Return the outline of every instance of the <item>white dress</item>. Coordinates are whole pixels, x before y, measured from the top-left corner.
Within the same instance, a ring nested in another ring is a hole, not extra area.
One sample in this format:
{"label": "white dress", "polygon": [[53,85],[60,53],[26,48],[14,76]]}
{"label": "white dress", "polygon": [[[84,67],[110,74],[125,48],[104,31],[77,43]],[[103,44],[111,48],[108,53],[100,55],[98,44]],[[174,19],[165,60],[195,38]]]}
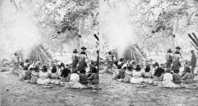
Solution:
{"label": "white dress", "polygon": [[173,75],[170,73],[165,73],[163,77],[162,85],[165,87],[172,88],[173,88],[180,87],[171,81],[173,81]]}
{"label": "white dress", "polygon": [[50,73],[50,76],[51,80],[50,78],[50,83],[55,84],[60,84],[60,80],[56,79],[58,78],[58,73]]}
{"label": "white dress", "polygon": [[152,74],[151,72],[144,72],[143,75],[144,79],[143,77],[143,82],[151,84],[152,82],[153,84],[153,82],[152,78],[151,80]]}
{"label": "white dress", "polygon": [[72,74],[71,74],[70,78],[70,82],[68,82],[68,86],[70,86],[72,88],[86,88],[86,86],[85,86],[80,83],[79,82],[80,78],[78,74],[74,73]]}
{"label": "white dress", "polygon": [[40,71],[39,74],[39,79],[37,80],[37,84],[42,84],[40,85],[47,84],[50,82],[49,73],[48,72],[44,72]]}
{"label": "white dress", "polygon": [[142,72],[143,71],[138,71],[134,70],[132,74],[133,76],[130,81],[132,83],[136,83],[134,84],[138,83],[141,83],[143,81]]}

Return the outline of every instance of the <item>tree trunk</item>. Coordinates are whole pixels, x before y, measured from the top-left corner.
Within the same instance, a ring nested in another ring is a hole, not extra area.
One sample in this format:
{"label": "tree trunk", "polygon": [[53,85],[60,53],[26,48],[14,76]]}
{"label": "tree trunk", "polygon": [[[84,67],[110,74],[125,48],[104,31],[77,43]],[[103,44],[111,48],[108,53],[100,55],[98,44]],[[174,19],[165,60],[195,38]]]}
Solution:
{"label": "tree trunk", "polygon": [[173,51],[175,48],[175,39],[173,35],[171,35],[171,45]]}

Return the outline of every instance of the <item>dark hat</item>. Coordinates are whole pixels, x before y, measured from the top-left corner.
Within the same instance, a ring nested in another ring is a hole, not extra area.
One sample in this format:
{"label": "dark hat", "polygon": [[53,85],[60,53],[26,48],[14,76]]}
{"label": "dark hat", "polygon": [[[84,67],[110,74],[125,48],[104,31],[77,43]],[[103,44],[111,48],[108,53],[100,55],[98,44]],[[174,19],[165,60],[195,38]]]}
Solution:
{"label": "dark hat", "polygon": [[182,48],[178,46],[175,48],[179,50]]}
{"label": "dark hat", "polygon": [[83,47],[80,48],[86,50],[87,48],[83,46]]}

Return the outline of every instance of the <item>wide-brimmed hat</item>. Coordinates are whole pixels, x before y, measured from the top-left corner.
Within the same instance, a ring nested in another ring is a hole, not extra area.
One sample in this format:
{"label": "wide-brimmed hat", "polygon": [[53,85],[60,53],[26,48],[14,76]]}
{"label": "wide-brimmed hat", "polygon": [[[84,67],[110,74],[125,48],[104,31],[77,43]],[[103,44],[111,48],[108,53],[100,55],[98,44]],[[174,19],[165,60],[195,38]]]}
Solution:
{"label": "wide-brimmed hat", "polygon": [[178,46],[175,48],[179,50],[182,48]]}
{"label": "wide-brimmed hat", "polygon": [[81,47],[82,50],[86,50],[87,48],[83,46],[84,47]]}

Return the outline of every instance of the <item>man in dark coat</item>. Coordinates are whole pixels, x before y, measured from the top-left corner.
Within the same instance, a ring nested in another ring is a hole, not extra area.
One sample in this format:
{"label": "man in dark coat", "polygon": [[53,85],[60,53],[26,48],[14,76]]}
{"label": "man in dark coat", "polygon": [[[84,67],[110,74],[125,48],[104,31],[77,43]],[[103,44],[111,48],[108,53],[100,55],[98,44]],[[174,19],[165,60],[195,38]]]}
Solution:
{"label": "man in dark coat", "polygon": [[166,57],[167,62],[166,63],[166,68],[171,68],[172,61],[173,59],[172,54],[172,50],[170,48],[167,52]]}
{"label": "man in dark coat", "polygon": [[191,54],[192,54],[190,64],[191,68],[191,72],[192,72],[194,78],[194,70],[196,67],[196,63],[197,59],[195,54],[193,50],[192,49]]}

